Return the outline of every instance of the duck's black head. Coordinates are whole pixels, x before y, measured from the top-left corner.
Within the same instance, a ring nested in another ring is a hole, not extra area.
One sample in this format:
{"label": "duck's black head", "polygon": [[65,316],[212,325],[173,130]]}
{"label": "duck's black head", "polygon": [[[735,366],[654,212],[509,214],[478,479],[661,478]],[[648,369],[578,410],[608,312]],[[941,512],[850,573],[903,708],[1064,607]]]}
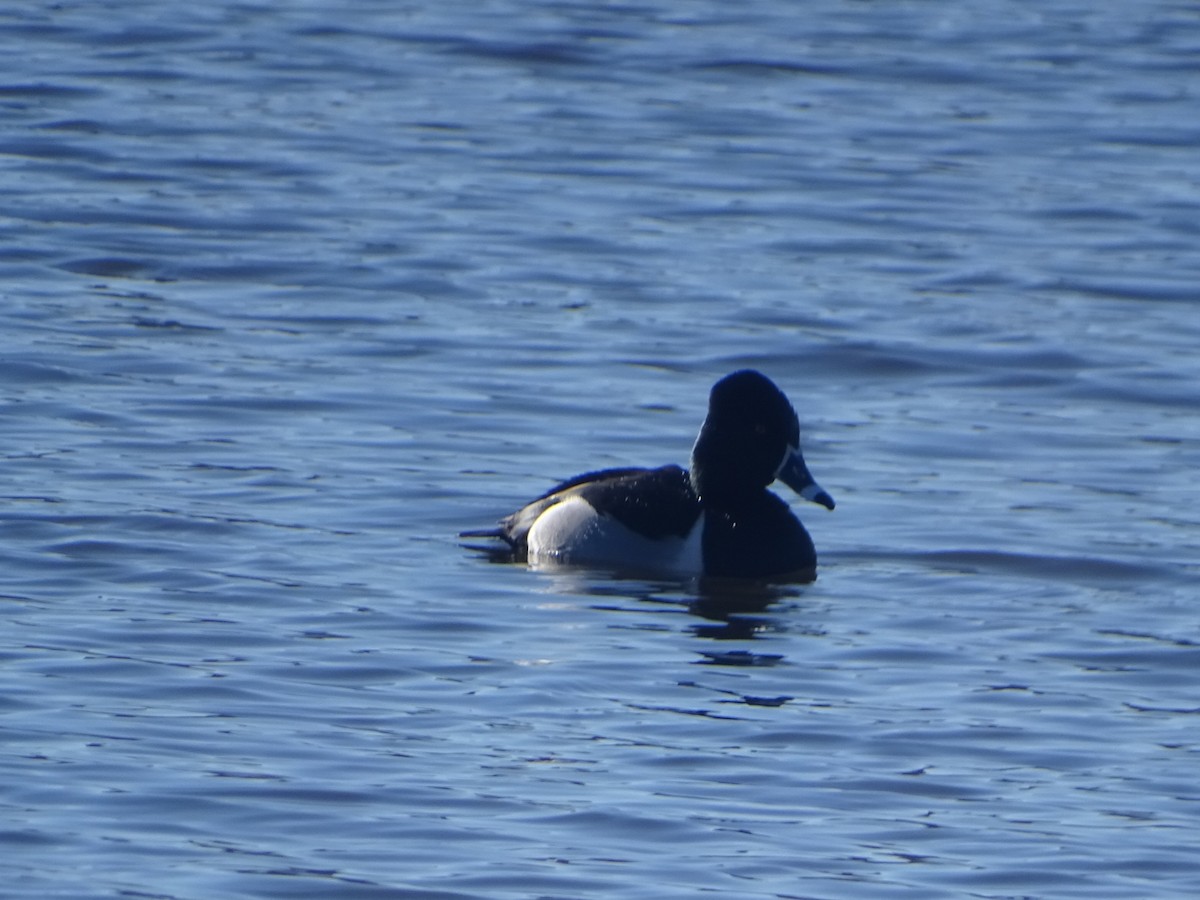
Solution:
{"label": "duck's black head", "polygon": [[710,393],[708,413],[692,450],[691,477],[694,488],[706,504],[726,506],[754,497],[778,478],[806,499],[834,509],[834,501],[815,481],[805,465],[799,446],[799,425],[795,411],[785,395],[770,379],[755,370],[735,371],[718,381]]}

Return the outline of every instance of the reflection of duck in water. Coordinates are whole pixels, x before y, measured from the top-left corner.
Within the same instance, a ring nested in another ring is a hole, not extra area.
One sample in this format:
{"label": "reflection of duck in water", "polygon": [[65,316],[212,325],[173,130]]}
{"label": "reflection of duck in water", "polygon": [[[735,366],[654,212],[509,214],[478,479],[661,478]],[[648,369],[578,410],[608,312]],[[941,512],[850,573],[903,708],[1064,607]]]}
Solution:
{"label": "reflection of duck in water", "polygon": [[534,565],[577,564],[674,575],[813,580],[816,572],[816,556],[811,537],[787,505],[767,488],[777,478],[807,499],[833,510],[835,501],[813,479],[800,452],[798,418],[786,397],[770,379],[753,370],[741,370],[722,378],[711,390],[708,413],[692,451],[690,471],[678,467],[608,469],[580,475],[556,486],[503,520],[496,529],[462,532],[463,537],[496,537],[508,543],[513,559]]}

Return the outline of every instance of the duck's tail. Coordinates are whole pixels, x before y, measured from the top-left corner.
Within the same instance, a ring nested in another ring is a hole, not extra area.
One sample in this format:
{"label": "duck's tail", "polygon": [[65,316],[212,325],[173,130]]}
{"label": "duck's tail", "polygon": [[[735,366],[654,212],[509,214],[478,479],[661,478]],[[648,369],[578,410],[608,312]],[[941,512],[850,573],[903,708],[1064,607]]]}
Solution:
{"label": "duck's tail", "polygon": [[487,529],[464,530],[458,533],[458,537],[463,538],[492,538],[506,540],[506,533],[498,527]]}

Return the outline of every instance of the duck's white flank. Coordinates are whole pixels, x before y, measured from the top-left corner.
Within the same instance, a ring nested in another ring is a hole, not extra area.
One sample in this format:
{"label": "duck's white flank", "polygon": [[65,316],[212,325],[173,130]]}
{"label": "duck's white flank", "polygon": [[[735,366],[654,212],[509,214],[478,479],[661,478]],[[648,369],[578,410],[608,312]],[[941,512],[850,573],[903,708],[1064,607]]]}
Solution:
{"label": "duck's white flank", "polygon": [[573,496],[555,504],[540,515],[528,532],[528,563],[534,567],[561,564],[596,564],[642,569],[686,575],[700,575],[703,571],[702,538],[704,519],[703,513],[686,538],[671,537],[651,539],[634,532],[613,518],[601,515],[583,497]]}

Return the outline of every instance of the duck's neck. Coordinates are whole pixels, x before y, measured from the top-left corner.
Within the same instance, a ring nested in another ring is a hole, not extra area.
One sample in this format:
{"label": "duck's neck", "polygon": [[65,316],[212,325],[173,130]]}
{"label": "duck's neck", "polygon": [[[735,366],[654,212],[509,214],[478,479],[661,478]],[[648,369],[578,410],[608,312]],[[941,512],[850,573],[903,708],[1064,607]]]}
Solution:
{"label": "duck's neck", "polygon": [[760,501],[767,492],[766,488],[757,482],[724,477],[714,479],[711,472],[693,459],[689,476],[692,487],[704,508],[733,512],[752,506]]}

